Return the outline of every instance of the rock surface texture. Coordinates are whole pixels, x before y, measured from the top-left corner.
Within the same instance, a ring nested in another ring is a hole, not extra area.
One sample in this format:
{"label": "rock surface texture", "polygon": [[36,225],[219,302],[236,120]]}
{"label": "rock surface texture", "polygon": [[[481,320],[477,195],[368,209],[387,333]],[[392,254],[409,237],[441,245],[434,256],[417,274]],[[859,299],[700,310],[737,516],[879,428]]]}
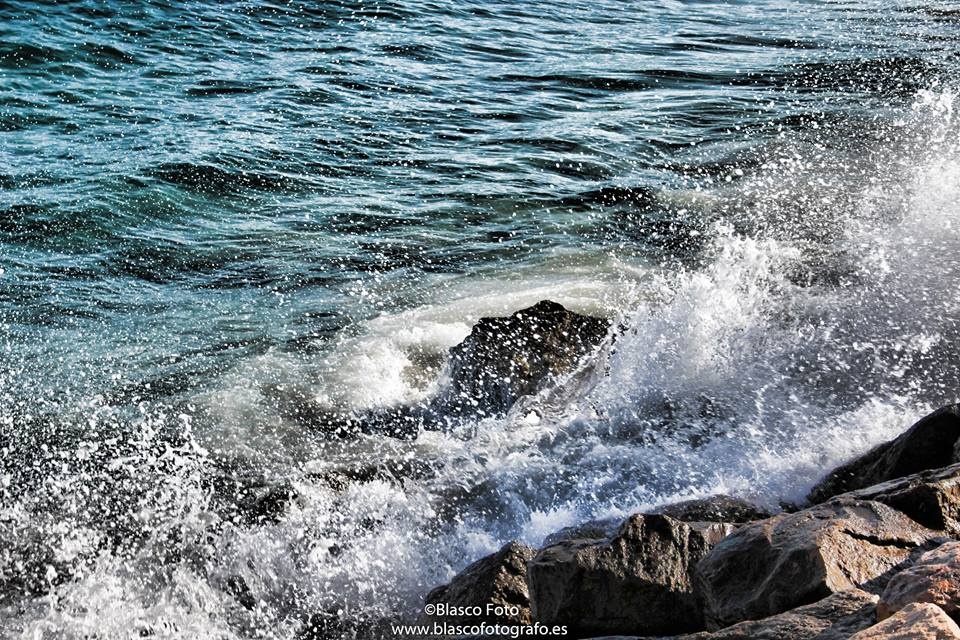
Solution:
{"label": "rock surface texture", "polygon": [[862,456],[841,466],[829,474],[811,490],[808,496],[809,503],[817,504],[837,495],[927,470],[944,467],[958,461],[957,442],[960,437],[960,405],[952,405],[943,408],[925,417],[896,439],[878,446]]}
{"label": "rock surface texture", "polygon": [[[960,463],[955,463],[960,420],[957,404],[929,415],[899,437],[830,474],[810,495],[826,501],[796,512],[772,515],[747,502],[722,495],[668,505],[629,517],[590,521],[549,535],[539,551],[514,543],[468,567],[449,584],[430,593],[427,602],[467,606],[501,604],[518,607],[520,614],[491,623],[567,625],[569,638],[671,638],[675,640],[855,640],[960,639]],[[477,618],[447,618],[450,623],[478,622]]]}
{"label": "rock surface texture", "polygon": [[527,565],[534,555],[534,549],[512,541],[492,555],[483,558],[465,568],[448,584],[435,588],[426,596],[426,604],[443,604],[461,607],[481,607],[486,614],[488,604],[505,608],[516,608],[520,612],[516,615],[505,614],[488,617],[446,615],[421,617],[421,624],[428,624],[436,620],[458,625],[475,624],[482,622],[516,625],[521,624],[528,625],[531,621],[529,595],[527,583]]}
{"label": "rock surface texture", "polygon": [[842,495],[847,498],[873,500],[882,502],[904,513],[917,522],[929,528],[939,530],[950,536],[956,537],[960,536],[960,465],[953,465],[941,469],[931,470],[893,480]]}
{"label": "rock surface texture", "polygon": [[850,640],[960,640],[960,627],[937,606],[929,603],[916,603],[907,606],[891,617],[850,637]]}
{"label": "rock surface texture", "polygon": [[692,573],[694,567],[714,545],[732,531],[732,525],[706,522],[685,523],[665,515],[639,514],[628,518],[613,537],[603,540],[592,538],[566,540],[542,549],[530,563],[528,572],[533,619],[548,625],[567,625],[572,637],[617,633],[650,634],[669,634],[702,629],[702,619],[698,602],[693,590]]}
{"label": "rock surface texture", "polygon": [[682,636],[683,640],[846,640],[849,636],[874,624],[876,596],[860,590],[851,590],[834,594],[815,603],[797,608],[787,612],[758,620],[743,622],[712,633],[700,633]]}
{"label": "rock surface texture", "polygon": [[931,546],[941,541],[937,534],[882,503],[867,501],[844,500],[821,505],[792,514],[784,514],[743,526],[715,547],[697,568],[697,582],[703,601],[707,629],[716,629],[745,620],[762,618],[819,600],[833,593],[858,588],[878,591],[891,576],[926,545]]}
{"label": "rock surface texture", "polygon": [[923,602],[936,604],[955,620],[960,620],[960,542],[949,542],[923,555],[915,565],[899,573],[891,579],[881,596],[877,611],[878,619],[883,620],[912,603]]}

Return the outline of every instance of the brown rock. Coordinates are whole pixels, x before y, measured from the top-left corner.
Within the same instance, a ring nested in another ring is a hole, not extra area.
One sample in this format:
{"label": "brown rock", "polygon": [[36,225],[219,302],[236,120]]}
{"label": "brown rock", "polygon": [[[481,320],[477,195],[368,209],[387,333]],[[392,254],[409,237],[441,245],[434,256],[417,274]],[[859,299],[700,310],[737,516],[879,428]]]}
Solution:
{"label": "brown rock", "polygon": [[928,603],[914,603],[907,606],[891,617],[850,637],[851,640],[960,640],[960,627],[936,605]]}
{"label": "brown rock", "polygon": [[945,468],[927,471],[876,485],[842,495],[846,498],[872,500],[882,502],[904,513],[917,522],[929,528],[943,531],[954,538],[960,536],[960,465],[952,465]]}
{"label": "brown rock", "polygon": [[958,461],[955,448],[960,437],[960,405],[952,405],[943,408],[925,417],[896,439],[878,446],[862,456],[843,465],[829,474],[810,491],[808,501],[812,504],[817,504],[837,495],[927,470],[944,467]]}
{"label": "brown rock", "polygon": [[938,605],[954,620],[960,619],[960,542],[949,542],[923,555],[915,565],[895,575],[884,590],[877,608],[877,618],[882,621],[913,602],[926,602]]}
{"label": "brown rock", "polygon": [[707,629],[716,629],[745,620],[762,618],[822,599],[832,593],[858,588],[880,590],[896,570],[927,546],[941,542],[935,532],[925,528],[884,504],[868,501],[839,500],[791,514],[784,514],[743,526],[715,547],[697,567],[697,582],[703,601]]}
{"label": "brown rock", "polygon": [[711,633],[700,633],[682,636],[682,640],[846,640],[852,634],[871,626],[875,620],[875,604],[878,596],[857,589],[833,594],[817,602],[773,616],[754,621],[743,622]]}
{"label": "brown rock", "polygon": [[609,320],[572,313],[557,303],[545,300],[504,318],[484,318],[479,321],[465,340],[450,350],[450,385],[443,395],[442,412],[490,415],[504,414],[519,398],[538,392],[551,377],[572,371],[586,353],[597,347],[606,336],[610,325]]}
{"label": "brown rock", "polygon": [[[483,558],[465,568],[448,584],[433,589],[426,597],[425,604],[446,605],[457,607],[480,607],[484,615],[447,615],[421,616],[420,624],[430,624],[436,620],[454,625],[475,624],[482,622],[514,625],[521,624],[526,625],[531,623],[529,594],[527,584],[527,565],[534,555],[536,550],[516,542],[511,542],[492,555]],[[513,611],[487,616],[487,604]]]}
{"label": "brown rock", "polygon": [[547,625],[567,625],[572,637],[610,633],[667,634],[702,629],[702,618],[692,582],[692,568],[712,547],[732,530],[732,525],[716,523],[684,523],[664,515],[638,515],[628,518],[613,537],[603,540],[594,538],[564,541],[541,550],[531,562],[528,569],[533,619]]}

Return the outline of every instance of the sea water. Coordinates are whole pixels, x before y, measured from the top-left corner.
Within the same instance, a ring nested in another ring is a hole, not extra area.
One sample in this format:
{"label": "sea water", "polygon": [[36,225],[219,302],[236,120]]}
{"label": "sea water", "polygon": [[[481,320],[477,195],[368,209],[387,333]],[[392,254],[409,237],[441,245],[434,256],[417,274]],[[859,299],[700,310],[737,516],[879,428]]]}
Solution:
{"label": "sea water", "polygon": [[[725,492],[774,508],[797,500],[831,467],[900,432],[924,412],[960,398],[960,104],[960,5],[933,1],[549,2],[338,1],[332,2],[10,2],[0,8],[0,633],[13,638],[293,638],[310,614],[327,613],[348,620],[412,618],[427,591],[512,538],[536,545],[551,531],[586,519],[622,515],[673,500]],[[543,299],[613,320],[616,328],[593,362],[503,416],[401,438],[332,438],[303,416],[312,411],[354,413],[425,401],[443,385],[446,354],[480,317],[507,314]],[[250,521],[231,516],[219,489],[225,477],[256,486],[287,486],[295,499],[276,517]],[[330,483],[344,469],[354,482]]]}

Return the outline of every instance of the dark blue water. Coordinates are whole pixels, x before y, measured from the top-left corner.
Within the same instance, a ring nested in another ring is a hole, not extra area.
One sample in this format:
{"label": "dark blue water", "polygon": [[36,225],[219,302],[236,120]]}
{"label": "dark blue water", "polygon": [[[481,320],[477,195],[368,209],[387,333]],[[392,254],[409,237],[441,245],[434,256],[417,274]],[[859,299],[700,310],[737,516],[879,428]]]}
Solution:
{"label": "dark blue water", "polygon": [[[799,494],[829,464],[896,432],[924,409],[956,398],[960,235],[960,160],[955,105],[960,7],[944,2],[433,2],[77,2],[0,4],[0,535],[0,631],[32,637],[291,637],[310,612],[346,609],[345,617],[408,615],[428,588],[509,537],[535,540],[553,528],[590,515],[620,513],[674,496],[728,490],[770,501]],[[560,406],[402,443],[374,438],[333,444],[298,421],[294,404],[346,411],[428,399],[442,377],[444,354],[480,316],[509,312],[548,296],[576,309],[616,317],[629,328],[603,377],[569,390]],[[219,515],[214,487],[223,471],[297,485],[299,503],[275,524],[237,523]],[[390,458],[428,460],[440,471],[421,481],[359,483],[339,492],[315,480],[336,464],[370,464]],[[698,453],[684,440],[643,437],[666,408],[681,427],[727,433],[736,444]]]}

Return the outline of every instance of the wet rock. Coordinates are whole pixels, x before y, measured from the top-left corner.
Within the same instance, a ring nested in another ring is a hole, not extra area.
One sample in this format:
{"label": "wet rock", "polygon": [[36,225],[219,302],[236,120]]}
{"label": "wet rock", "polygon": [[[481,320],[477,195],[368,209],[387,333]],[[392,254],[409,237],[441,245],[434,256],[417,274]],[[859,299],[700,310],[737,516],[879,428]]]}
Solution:
{"label": "wet rock", "polygon": [[615,633],[654,634],[669,634],[702,629],[702,618],[698,602],[693,590],[692,573],[694,567],[714,545],[732,531],[732,525],[717,523],[686,523],[660,514],[637,514],[626,520],[614,536],[604,540],[593,538],[566,540],[542,549],[530,563],[528,572],[533,619],[547,625],[567,625],[573,637]]}
{"label": "wet rock", "polygon": [[511,542],[492,555],[483,558],[465,568],[448,584],[433,589],[425,598],[425,605],[457,607],[478,607],[484,615],[478,616],[468,611],[463,614],[443,615],[422,615],[419,624],[431,624],[435,622],[445,622],[453,625],[478,624],[484,621],[491,624],[526,625],[531,623],[529,595],[527,581],[527,564],[533,557],[536,550],[516,542]]}
{"label": "wet rock", "polygon": [[600,344],[607,334],[611,322],[605,319],[586,316],[571,312],[558,303],[545,300],[505,317],[480,319],[464,341],[450,350],[450,383],[436,408],[441,413],[465,415],[503,415],[521,397],[538,393],[551,377],[571,372],[585,355]]}
{"label": "wet rock", "polygon": [[960,619],[960,542],[949,542],[923,555],[914,566],[908,568],[894,576],[884,590],[877,608],[877,618],[882,621],[912,603],[925,602],[937,605],[955,620]]}
{"label": "wet rock", "polygon": [[697,584],[703,600],[707,628],[716,629],[743,621],[777,614],[821,599],[833,593],[858,588],[879,592],[890,577],[923,551],[943,541],[935,532],[925,528],[884,504],[870,501],[839,500],[791,514],[784,514],[743,526],[715,547],[696,568]]}
{"label": "wet rock", "polygon": [[342,465],[307,474],[308,478],[319,482],[336,491],[345,490],[350,484],[363,483],[379,480],[398,485],[409,479],[423,479],[431,477],[436,473],[436,464],[426,460],[399,458],[385,458],[373,464],[362,464]]}
{"label": "wet rock", "polygon": [[843,465],[829,474],[811,490],[808,496],[809,504],[817,504],[837,495],[927,470],[944,467],[958,461],[957,442],[960,437],[960,405],[952,405],[943,408],[925,417],[896,439],[878,446],[862,456]]}
{"label": "wet rock", "polygon": [[281,390],[264,385],[263,394],[270,399],[272,407],[283,417],[297,423],[307,430],[321,434],[330,439],[347,440],[363,435],[378,435],[410,440],[417,435],[421,427],[434,420],[428,407],[418,405],[389,407],[355,411],[339,411],[318,405],[310,391],[283,386]]}
{"label": "wet rock", "polygon": [[758,620],[742,622],[712,633],[699,633],[682,636],[682,640],[845,640],[853,634],[874,624],[876,595],[855,589],[833,594],[819,601],[776,615]]}
{"label": "wet rock", "polygon": [[398,620],[379,618],[351,617],[344,617],[339,612],[325,611],[310,615],[297,632],[294,640],[379,640],[393,636],[391,625],[398,624]]}
{"label": "wet rock", "polygon": [[258,605],[258,600],[253,594],[244,578],[235,574],[224,577],[219,583],[220,589],[231,596],[244,608],[248,610],[252,610]]}
{"label": "wet rock", "polygon": [[603,540],[614,536],[625,520],[622,516],[588,521],[561,529],[545,537],[543,541],[543,547],[551,546],[567,540],[586,540],[590,539]]}
{"label": "wet rock", "polygon": [[271,523],[279,521],[291,504],[300,500],[300,494],[290,481],[268,478],[256,471],[255,466],[238,459],[235,460],[219,460],[206,481],[212,492],[211,508],[225,519],[244,524]]}
{"label": "wet rock", "polygon": [[960,627],[936,605],[927,603],[915,603],[907,606],[891,617],[850,637],[850,640],[955,640],[960,639]]}
{"label": "wet rock", "polygon": [[927,471],[876,485],[842,495],[843,498],[872,500],[884,503],[904,513],[917,522],[929,528],[942,531],[952,537],[960,537],[960,465],[952,465],[945,468]]}
{"label": "wet rock", "polygon": [[279,521],[286,512],[290,505],[300,498],[299,494],[292,484],[286,482],[276,485],[246,489],[243,497],[238,504],[238,512],[248,523],[274,523]]}
{"label": "wet rock", "polygon": [[[685,522],[725,522],[737,524],[770,517],[772,514],[749,502],[726,495],[719,494],[709,497],[665,505],[649,510],[647,514],[661,514]],[[543,546],[551,546],[564,540],[577,539],[605,539],[613,536],[625,520],[622,516],[588,521],[562,529],[547,536],[543,542]]]}
{"label": "wet rock", "polygon": [[652,512],[666,515],[685,522],[702,521],[741,523],[768,518],[771,513],[747,501],[726,495],[719,494],[705,498],[686,501],[655,508]]}
{"label": "wet rock", "polygon": [[362,435],[376,435],[412,440],[422,430],[442,429],[465,417],[504,415],[518,399],[541,391],[552,377],[573,372],[584,356],[601,344],[610,328],[610,320],[582,315],[567,310],[560,304],[546,300],[506,317],[482,318],[464,341],[449,350],[448,383],[435,397],[420,404],[395,406],[363,411],[339,411],[318,405],[309,388],[286,385],[264,385],[261,390],[281,416],[332,439],[352,439]]}

